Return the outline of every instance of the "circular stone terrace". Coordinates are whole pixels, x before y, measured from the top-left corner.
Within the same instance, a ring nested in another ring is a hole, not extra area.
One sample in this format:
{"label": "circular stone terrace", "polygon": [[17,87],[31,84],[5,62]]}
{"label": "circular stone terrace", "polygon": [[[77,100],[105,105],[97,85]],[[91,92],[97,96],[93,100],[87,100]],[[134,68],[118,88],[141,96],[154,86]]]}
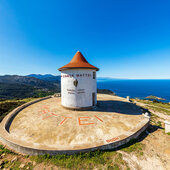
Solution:
{"label": "circular stone terrace", "polygon": [[10,148],[20,153],[33,155],[42,154],[60,154],[65,153],[71,154],[80,152],[91,151],[99,149],[103,150],[116,148],[121,145],[126,143],[130,140],[139,136],[147,127],[149,123],[149,118],[143,116],[141,108],[132,103],[127,102],[125,98],[103,94],[98,94],[97,98],[98,100],[98,105],[93,110],[85,111],[77,111],[65,109],[61,105],[61,98],[59,97],[47,98],[26,104],[16,109],[8,115],[6,117],[1,124],[0,131],[0,140]]}

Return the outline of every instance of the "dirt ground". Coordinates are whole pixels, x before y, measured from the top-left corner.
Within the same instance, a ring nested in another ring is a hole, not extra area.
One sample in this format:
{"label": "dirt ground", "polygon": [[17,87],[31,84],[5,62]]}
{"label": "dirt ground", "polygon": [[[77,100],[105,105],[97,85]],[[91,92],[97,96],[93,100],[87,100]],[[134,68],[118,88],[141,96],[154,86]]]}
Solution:
{"label": "dirt ground", "polygon": [[143,156],[140,156],[140,157],[133,153],[129,153],[131,154],[121,151],[117,151],[123,154],[123,158],[129,165],[130,169],[134,169],[134,170],[138,169],[145,170],[152,170],[150,169],[157,170],[169,170],[170,168],[170,136],[166,134],[165,134],[163,129],[155,128],[157,127],[150,126],[147,131],[149,134],[140,142],[145,146],[142,151],[143,152]]}
{"label": "dirt ground", "polygon": [[[122,151],[117,151],[123,154],[123,158],[129,165],[130,169],[134,169],[151,170],[149,169],[158,170],[169,170],[170,168],[170,135],[166,134],[165,135],[164,125],[164,121],[168,119],[169,121],[170,117],[170,116],[160,112],[155,112],[151,109],[149,109],[150,113],[152,113],[151,119],[151,123],[146,132],[144,133],[147,135],[142,137],[144,138],[141,138],[141,143],[145,146],[142,151],[143,151],[143,156],[139,157],[135,155],[137,154],[132,153],[128,154]],[[137,105],[144,107],[145,107],[145,104],[141,103],[138,102]]]}

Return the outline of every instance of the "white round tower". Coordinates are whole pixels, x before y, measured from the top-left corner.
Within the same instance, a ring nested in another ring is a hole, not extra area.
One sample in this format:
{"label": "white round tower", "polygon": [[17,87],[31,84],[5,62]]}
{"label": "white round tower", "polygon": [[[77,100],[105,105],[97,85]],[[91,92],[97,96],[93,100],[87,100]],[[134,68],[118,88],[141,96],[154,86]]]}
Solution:
{"label": "white round tower", "polygon": [[64,107],[72,109],[82,109],[91,108],[91,107],[96,105],[97,102],[96,99],[97,88],[96,83],[96,71],[100,70],[90,64],[89,64],[82,54],[78,51],[70,62],[70,63],[58,69],[61,71],[61,103]]}

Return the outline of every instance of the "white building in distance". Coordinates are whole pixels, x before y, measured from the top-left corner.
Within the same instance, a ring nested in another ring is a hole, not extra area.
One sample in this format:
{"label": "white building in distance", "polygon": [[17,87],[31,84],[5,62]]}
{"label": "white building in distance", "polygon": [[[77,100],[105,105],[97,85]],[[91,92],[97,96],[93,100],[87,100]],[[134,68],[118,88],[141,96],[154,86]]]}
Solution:
{"label": "white building in distance", "polygon": [[89,108],[96,105],[97,101],[96,99],[97,97],[96,93],[97,93],[96,77],[96,73],[99,69],[88,63],[87,61],[82,54],[78,51],[70,62],[70,63],[58,69],[61,73],[61,104],[66,108],[82,110]]}

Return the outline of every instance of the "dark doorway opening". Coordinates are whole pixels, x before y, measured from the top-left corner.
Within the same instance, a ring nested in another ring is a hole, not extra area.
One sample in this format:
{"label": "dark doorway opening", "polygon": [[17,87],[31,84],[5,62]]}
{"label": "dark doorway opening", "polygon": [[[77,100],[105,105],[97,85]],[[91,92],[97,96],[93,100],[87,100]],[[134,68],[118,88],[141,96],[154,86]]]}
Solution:
{"label": "dark doorway opening", "polygon": [[95,103],[96,99],[95,93],[92,93],[92,105],[95,106],[96,102]]}

